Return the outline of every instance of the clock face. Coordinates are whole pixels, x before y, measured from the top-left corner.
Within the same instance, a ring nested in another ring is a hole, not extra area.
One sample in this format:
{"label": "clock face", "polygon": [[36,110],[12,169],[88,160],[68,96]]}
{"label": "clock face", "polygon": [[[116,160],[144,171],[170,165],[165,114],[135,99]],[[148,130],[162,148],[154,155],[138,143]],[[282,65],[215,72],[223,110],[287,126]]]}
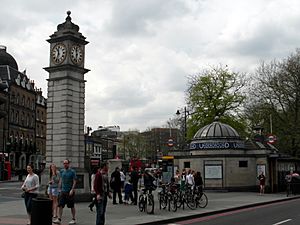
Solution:
{"label": "clock face", "polygon": [[52,59],[55,64],[60,64],[65,60],[66,56],[67,50],[65,45],[61,43],[59,43],[55,45],[52,49]]}
{"label": "clock face", "polygon": [[78,45],[73,45],[71,49],[71,58],[72,62],[76,64],[80,64],[83,60],[83,52],[82,48]]}

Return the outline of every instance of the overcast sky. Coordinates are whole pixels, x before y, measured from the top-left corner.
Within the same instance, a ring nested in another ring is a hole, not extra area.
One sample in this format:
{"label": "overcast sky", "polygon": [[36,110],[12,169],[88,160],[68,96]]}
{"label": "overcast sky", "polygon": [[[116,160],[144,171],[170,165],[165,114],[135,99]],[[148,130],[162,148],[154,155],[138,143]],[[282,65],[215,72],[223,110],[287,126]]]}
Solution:
{"label": "overcast sky", "polygon": [[261,61],[269,61],[275,58],[279,59],[287,56],[300,46],[300,0],[294,0],[195,0],[50,0],[0,0],[0,45],[7,45],[7,51],[16,59],[20,71],[26,70],[29,77],[34,80],[37,86],[42,88],[44,96],[47,97],[47,83],[48,73],[42,69],[49,66],[50,44],[45,40],[57,30],[57,25],[65,21],[66,11],[71,10],[72,22],[80,26],[80,31],[90,43],[86,47],[85,68],[92,70],[85,75],[86,83],[86,125],[91,126],[94,130],[99,126],[119,125],[122,131],[136,129],[143,131],[149,128],[165,125],[168,119],[174,117],[177,109],[185,106],[185,91],[187,87],[187,77],[215,65],[227,65],[232,71],[253,74]]}

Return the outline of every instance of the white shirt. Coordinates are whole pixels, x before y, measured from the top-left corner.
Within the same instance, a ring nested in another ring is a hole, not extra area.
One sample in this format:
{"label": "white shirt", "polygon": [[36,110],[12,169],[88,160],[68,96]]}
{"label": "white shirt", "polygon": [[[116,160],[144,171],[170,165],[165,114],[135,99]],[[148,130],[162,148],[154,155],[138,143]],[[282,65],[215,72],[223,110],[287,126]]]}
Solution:
{"label": "white shirt", "polygon": [[33,173],[32,175],[28,174],[21,188],[24,189],[22,188],[32,189],[30,188],[35,188],[34,190],[30,190],[29,193],[38,193],[39,181],[39,177],[35,174]]}
{"label": "white shirt", "polygon": [[120,173],[121,182],[126,180],[126,176],[125,175],[121,170]]}
{"label": "white shirt", "polygon": [[91,177],[91,192],[92,194],[95,193],[94,188],[95,174],[92,174]]}
{"label": "white shirt", "polygon": [[194,185],[194,178],[192,174],[188,174],[186,177],[186,183],[190,185]]}

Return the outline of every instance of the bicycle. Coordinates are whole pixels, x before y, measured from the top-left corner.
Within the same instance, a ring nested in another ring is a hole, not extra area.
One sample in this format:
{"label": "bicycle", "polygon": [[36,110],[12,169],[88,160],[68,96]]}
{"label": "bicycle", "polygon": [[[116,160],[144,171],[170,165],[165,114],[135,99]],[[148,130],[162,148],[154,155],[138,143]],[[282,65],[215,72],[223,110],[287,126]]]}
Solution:
{"label": "bicycle", "polygon": [[178,211],[177,210],[177,194],[172,191],[172,187],[169,186],[171,185],[162,185],[162,189],[158,194],[159,203],[160,209],[165,209],[168,205],[168,211],[172,210],[174,212]]}
{"label": "bicycle", "polygon": [[143,190],[142,188],[142,193],[139,197],[138,203],[139,211],[142,212],[147,212],[149,214],[154,214],[154,198],[152,194],[149,190],[144,188]]}
{"label": "bicycle", "polygon": [[208,198],[206,194],[202,191],[202,188],[199,187],[195,188],[194,195],[194,196],[196,204],[196,207],[203,208],[205,208],[208,204]]}
{"label": "bicycle", "polygon": [[183,209],[185,208],[185,204],[191,209],[193,210],[196,209],[196,203],[193,192],[192,188],[188,186],[185,186],[185,188],[186,189],[177,191],[177,208],[183,207]]}

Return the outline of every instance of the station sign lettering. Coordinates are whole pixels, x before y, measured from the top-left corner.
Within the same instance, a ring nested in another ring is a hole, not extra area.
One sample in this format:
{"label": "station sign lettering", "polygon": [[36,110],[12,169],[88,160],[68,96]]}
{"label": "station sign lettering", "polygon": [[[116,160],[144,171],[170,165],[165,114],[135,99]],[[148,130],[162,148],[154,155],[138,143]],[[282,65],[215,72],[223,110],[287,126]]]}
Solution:
{"label": "station sign lettering", "polygon": [[204,143],[198,142],[192,142],[190,145],[190,149],[193,150],[197,150],[197,149],[201,150],[208,149],[244,149],[245,147],[244,143],[242,142],[202,142]]}

